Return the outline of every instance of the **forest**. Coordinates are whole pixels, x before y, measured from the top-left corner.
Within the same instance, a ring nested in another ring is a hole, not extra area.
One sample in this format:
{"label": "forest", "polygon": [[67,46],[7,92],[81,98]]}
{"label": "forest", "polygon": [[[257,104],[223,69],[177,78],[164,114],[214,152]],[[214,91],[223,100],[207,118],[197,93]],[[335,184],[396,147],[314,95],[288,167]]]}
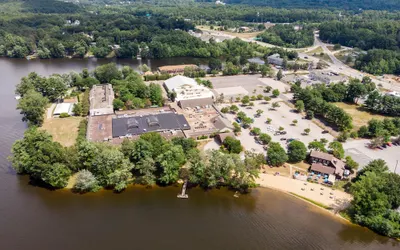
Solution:
{"label": "forest", "polygon": [[[290,48],[302,48],[311,46],[314,42],[314,38],[313,29],[310,27],[302,25],[287,24],[287,25],[282,24],[278,24],[268,29],[259,35],[257,36],[264,42],[283,47]],[[298,30],[295,29],[298,28]]]}

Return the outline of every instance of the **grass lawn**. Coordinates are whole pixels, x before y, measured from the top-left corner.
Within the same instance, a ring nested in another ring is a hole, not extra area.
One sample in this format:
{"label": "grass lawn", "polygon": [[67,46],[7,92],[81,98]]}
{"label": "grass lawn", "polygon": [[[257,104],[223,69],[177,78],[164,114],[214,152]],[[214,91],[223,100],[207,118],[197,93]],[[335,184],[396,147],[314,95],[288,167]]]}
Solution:
{"label": "grass lawn", "polygon": [[337,106],[341,108],[353,118],[353,125],[355,130],[358,130],[358,128],[364,125],[367,125],[369,120],[373,119],[374,118],[380,120],[382,120],[387,117],[382,115],[377,114],[373,114],[364,109],[363,107],[358,105],[345,103],[339,102],[341,103],[333,103]]}
{"label": "grass lawn", "polygon": [[316,57],[320,59],[328,62],[333,63],[329,56],[326,54],[324,53],[321,57],[321,53],[323,53],[324,52],[322,48],[322,47],[318,46],[320,47],[317,47],[317,48],[306,53],[307,55]]}
{"label": "grass lawn", "polygon": [[45,119],[42,129],[46,130],[50,134],[53,136],[53,140],[58,142],[64,146],[71,146],[74,144],[78,134],[78,127],[81,120],[85,118],[81,117],[69,117],[67,118],[57,118]]}

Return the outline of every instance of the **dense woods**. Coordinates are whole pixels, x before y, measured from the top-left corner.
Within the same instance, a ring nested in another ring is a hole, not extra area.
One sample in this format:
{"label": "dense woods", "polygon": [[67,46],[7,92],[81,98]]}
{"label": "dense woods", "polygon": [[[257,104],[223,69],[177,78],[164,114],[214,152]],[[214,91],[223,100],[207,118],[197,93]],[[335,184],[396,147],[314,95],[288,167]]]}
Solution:
{"label": "dense woods", "polygon": [[300,48],[307,47],[313,45],[314,41],[313,29],[311,27],[298,25],[293,25],[289,24],[285,25],[280,24],[272,27],[268,29],[258,36],[264,42],[269,43],[280,46],[290,48]]}

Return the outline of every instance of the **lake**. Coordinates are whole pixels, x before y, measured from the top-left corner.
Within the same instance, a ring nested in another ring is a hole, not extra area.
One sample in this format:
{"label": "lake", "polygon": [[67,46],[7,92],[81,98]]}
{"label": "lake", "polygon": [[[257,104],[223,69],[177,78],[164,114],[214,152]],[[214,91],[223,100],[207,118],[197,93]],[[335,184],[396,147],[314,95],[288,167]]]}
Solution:
{"label": "lake", "polygon": [[[215,190],[206,192],[200,189],[190,189],[188,201],[175,198],[180,187],[155,188],[131,187],[119,195],[109,191],[102,191],[94,194],[78,195],[65,190],[51,191],[29,185],[27,177],[17,176],[7,160],[13,141],[22,138],[26,126],[15,108],[17,102],[14,98],[14,89],[20,78],[32,71],[45,75],[78,71],[85,67],[92,69],[98,65],[114,60],[117,64],[138,67],[141,61],[133,60],[60,59],[56,60],[36,60],[32,61],[0,58],[0,224],[0,249],[10,250],[31,249],[179,249],[345,249],[383,250],[400,248],[400,244],[393,240],[375,234],[367,229],[352,225],[330,214],[303,201],[283,193],[267,189],[255,189],[249,194],[234,198],[232,192],[225,190]],[[195,63],[194,59],[182,58],[142,61],[153,68],[168,64]]]}

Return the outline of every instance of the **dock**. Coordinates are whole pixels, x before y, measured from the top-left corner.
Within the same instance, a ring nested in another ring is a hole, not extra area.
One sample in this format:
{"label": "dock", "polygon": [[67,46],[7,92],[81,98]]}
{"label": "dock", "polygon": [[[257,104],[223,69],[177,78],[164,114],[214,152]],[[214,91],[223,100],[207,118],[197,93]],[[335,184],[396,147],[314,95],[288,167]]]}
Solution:
{"label": "dock", "polygon": [[187,180],[185,180],[183,185],[182,188],[181,193],[177,195],[177,198],[184,199],[188,199],[188,195],[186,194],[187,184]]}

